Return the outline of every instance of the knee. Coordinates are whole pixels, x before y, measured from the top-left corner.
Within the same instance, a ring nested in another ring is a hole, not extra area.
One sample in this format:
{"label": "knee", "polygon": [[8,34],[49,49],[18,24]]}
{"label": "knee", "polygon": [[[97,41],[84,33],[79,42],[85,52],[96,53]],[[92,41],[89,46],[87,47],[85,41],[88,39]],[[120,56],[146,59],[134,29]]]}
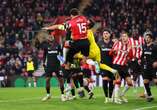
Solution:
{"label": "knee", "polygon": [[146,84],[150,83],[149,82],[149,80],[148,79],[144,79],[143,83]]}
{"label": "knee", "polygon": [[133,86],[132,82],[129,82],[127,83],[129,87]]}
{"label": "knee", "polygon": [[157,79],[154,79],[154,82],[156,86],[157,84]]}
{"label": "knee", "polygon": [[108,77],[104,77],[102,78],[104,82],[105,79],[105,81],[109,81],[110,79]]}
{"label": "knee", "polygon": [[121,85],[121,80],[116,80],[115,79],[114,84],[119,85]]}
{"label": "knee", "polygon": [[126,79],[128,86],[133,86],[131,77],[127,77]]}

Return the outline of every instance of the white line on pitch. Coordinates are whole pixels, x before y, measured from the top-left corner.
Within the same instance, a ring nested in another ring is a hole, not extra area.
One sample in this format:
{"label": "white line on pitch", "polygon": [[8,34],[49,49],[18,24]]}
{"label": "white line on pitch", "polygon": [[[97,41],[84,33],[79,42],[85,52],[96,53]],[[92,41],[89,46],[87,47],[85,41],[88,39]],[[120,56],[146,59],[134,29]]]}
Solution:
{"label": "white line on pitch", "polygon": [[154,108],[157,108],[157,106],[152,106],[148,107],[143,107],[135,109],[133,110],[142,110]]}
{"label": "white line on pitch", "polygon": [[[0,103],[11,102],[25,101],[35,100],[39,100],[43,98],[40,97],[36,97],[32,98],[22,98],[18,99],[4,100],[0,100]],[[56,96],[52,96],[52,99],[59,99],[61,97]]]}

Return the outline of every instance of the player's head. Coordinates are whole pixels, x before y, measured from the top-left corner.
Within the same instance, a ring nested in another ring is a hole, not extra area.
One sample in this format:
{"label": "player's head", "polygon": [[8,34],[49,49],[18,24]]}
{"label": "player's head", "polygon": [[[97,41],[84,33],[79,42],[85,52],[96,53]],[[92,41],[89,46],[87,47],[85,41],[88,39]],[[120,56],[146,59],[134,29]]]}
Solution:
{"label": "player's head", "polygon": [[88,29],[90,29],[94,27],[95,23],[95,21],[94,20],[90,18],[89,20],[88,18]]}
{"label": "player's head", "polygon": [[128,33],[124,31],[123,30],[120,34],[120,38],[123,44],[127,44],[128,42]]}
{"label": "player's head", "polygon": [[72,8],[70,11],[70,16],[73,17],[78,16],[80,13],[78,9],[76,8]]}
{"label": "player's head", "polygon": [[54,41],[54,34],[56,34],[52,32],[50,36],[49,34],[47,37],[47,41],[51,42]]}
{"label": "player's head", "polygon": [[152,43],[153,39],[153,36],[151,32],[146,32],[148,33],[145,33],[144,39],[145,37],[146,44]]}
{"label": "player's head", "polygon": [[108,29],[104,29],[103,34],[103,39],[107,39],[105,40],[110,39],[111,35],[111,30]]}

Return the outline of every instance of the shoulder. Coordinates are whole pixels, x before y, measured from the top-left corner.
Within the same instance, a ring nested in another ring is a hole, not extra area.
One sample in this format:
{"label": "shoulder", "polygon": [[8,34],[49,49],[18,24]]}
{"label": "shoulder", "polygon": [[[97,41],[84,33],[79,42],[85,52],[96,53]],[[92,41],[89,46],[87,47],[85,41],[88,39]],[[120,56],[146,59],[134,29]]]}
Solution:
{"label": "shoulder", "polygon": [[80,19],[87,22],[87,18],[85,16],[81,15],[79,16],[75,19]]}
{"label": "shoulder", "polygon": [[82,15],[81,15],[77,17],[80,18],[86,19],[86,17]]}
{"label": "shoulder", "polygon": [[104,40],[100,40],[98,43],[99,46],[100,44],[100,46],[104,44],[103,41]]}
{"label": "shoulder", "polygon": [[109,44],[113,45],[114,43],[111,39],[109,43]]}
{"label": "shoulder", "polygon": [[41,45],[42,50],[43,49],[47,49],[49,46],[50,45],[46,42],[43,42]]}

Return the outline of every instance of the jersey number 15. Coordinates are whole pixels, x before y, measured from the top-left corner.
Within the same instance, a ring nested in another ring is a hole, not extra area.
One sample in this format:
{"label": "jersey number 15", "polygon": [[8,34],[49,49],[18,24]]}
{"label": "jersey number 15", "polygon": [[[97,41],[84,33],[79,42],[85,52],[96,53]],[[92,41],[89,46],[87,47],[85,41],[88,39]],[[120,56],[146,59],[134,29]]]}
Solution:
{"label": "jersey number 15", "polygon": [[79,29],[80,34],[85,33],[86,33],[87,27],[86,28],[86,23],[77,23],[77,25]]}

